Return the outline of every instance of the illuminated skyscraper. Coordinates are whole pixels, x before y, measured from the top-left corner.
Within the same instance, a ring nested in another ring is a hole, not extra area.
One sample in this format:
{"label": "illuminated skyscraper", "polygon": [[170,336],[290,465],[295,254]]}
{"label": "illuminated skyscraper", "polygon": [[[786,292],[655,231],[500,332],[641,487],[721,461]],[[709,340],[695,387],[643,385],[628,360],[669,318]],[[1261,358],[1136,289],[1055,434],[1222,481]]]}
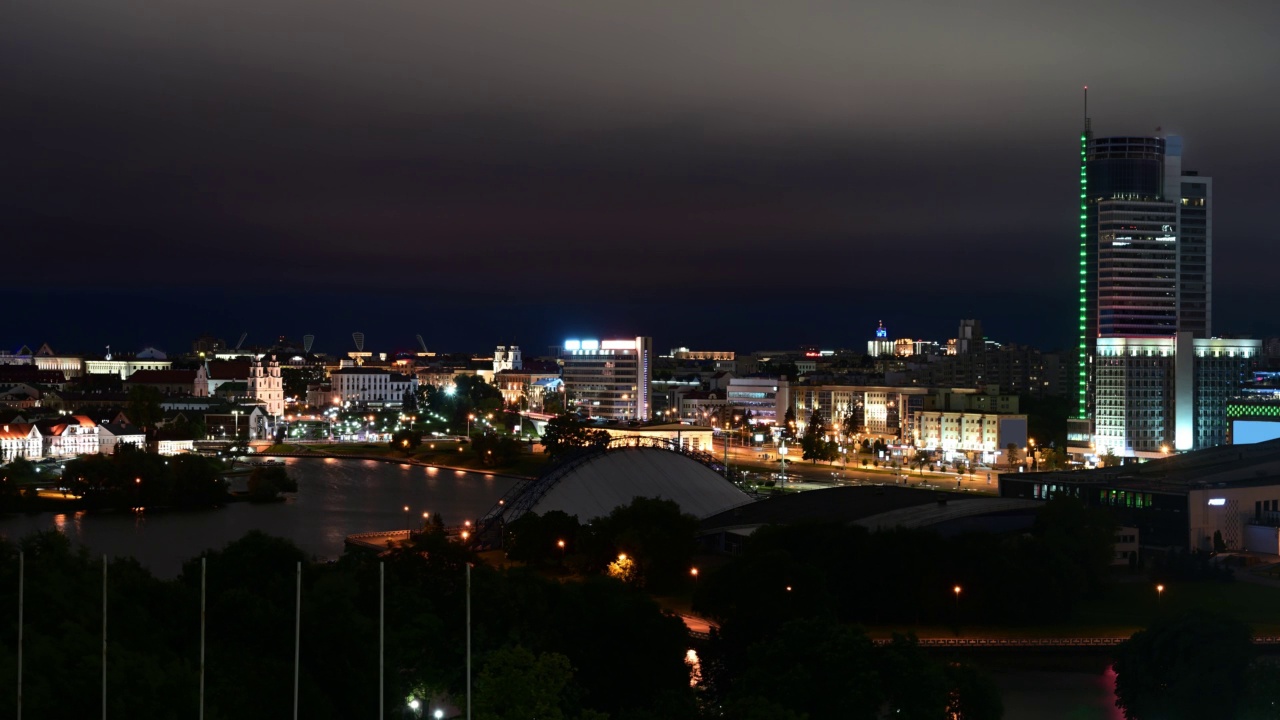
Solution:
{"label": "illuminated skyscraper", "polygon": [[1080,158],[1080,228],[1078,418],[1091,421],[1095,418],[1097,350],[1099,338],[1171,338],[1180,331],[1201,339],[1211,335],[1212,179],[1182,170],[1182,142],[1180,137],[1093,137],[1086,111]]}

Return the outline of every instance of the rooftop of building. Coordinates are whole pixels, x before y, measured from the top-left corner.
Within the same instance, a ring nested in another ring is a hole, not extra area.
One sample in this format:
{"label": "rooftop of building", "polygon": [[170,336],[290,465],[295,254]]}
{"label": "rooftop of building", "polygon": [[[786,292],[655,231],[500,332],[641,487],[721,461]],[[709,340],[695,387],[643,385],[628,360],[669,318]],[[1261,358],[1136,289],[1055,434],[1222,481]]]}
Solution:
{"label": "rooftop of building", "polygon": [[969,494],[890,485],[836,487],[771,497],[748,505],[743,505],[704,519],[700,526],[703,533],[732,530],[746,534],[763,525],[814,522],[843,522],[863,525],[871,529],[899,527],[924,527],[960,518],[986,514],[1025,510],[1035,507],[1034,502],[979,496]]}
{"label": "rooftop of building", "polygon": [[197,374],[197,370],[137,370],[124,381],[131,384],[193,384]]}
{"label": "rooftop of building", "polygon": [[1037,473],[1003,473],[1000,479],[1032,480],[1045,483],[1087,484],[1153,492],[1186,493],[1194,489],[1280,483],[1280,439],[1245,445],[1225,445],[1176,455],[1146,462],[1094,469]]}

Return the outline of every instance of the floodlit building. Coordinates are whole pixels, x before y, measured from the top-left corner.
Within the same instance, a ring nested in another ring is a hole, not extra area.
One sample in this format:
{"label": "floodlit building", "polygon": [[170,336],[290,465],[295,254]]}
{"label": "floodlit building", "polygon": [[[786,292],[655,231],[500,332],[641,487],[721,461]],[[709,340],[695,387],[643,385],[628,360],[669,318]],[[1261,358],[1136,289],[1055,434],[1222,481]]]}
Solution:
{"label": "floodlit building", "polygon": [[1236,396],[1256,365],[1261,349],[1261,341],[1249,339],[1198,339],[1182,331],[1175,337],[1125,338],[1099,338],[1096,349],[1094,428],[1087,449],[1079,436],[1069,437],[1071,453],[1096,458],[1110,453],[1120,457],[1157,458],[1170,452],[1202,449],[1227,443],[1227,403]]}
{"label": "floodlit building", "polygon": [[367,366],[352,366],[333,371],[330,375],[331,393],[344,403],[390,407],[401,407],[406,392],[416,392],[418,381],[415,377]]}
{"label": "floodlit building", "polygon": [[97,454],[100,450],[99,425],[85,415],[69,415],[37,423],[43,442],[43,454],[48,457],[59,458],[68,458],[86,454]]}
{"label": "floodlit building", "polygon": [[102,422],[98,428],[98,452],[105,454],[114,454],[120,445],[131,445],[140,450],[146,450],[146,435],[141,429],[129,424],[113,422]]}
{"label": "floodlit building", "polygon": [[654,358],[651,337],[637,337],[625,339],[572,339],[565,342],[560,355],[563,363],[562,376],[566,390],[569,410],[577,409],[593,417],[622,420],[649,420],[653,411],[650,385]]}
{"label": "floodlit building", "polygon": [[247,379],[247,395],[254,402],[263,405],[272,417],[281,417],[284,413],[284,396],[281,372],[279,364],[274,357],[264,365],[261,359],[255,358],[251,361],[249,375]]}
{"label": "floodlit building", "polygon": [[[1141,344],[1146,338],[1170,339],[1185,332],[1192,338],[1209,338],[1212,334],[1212,179],[1183,169],[1181,137],[1094,137],[1087,114],[1080,139],[1079,232],[1079,334],[1076,418],[1091,424],[1106,442],[1116,442],[1115,394],[1099,390],[1105,374],[1114,391],[1114,371],[1115,346],[1105,341]],[[1175,439],[1160,437],[1161,427],[1142,427],[1133,440],[1168,442]],[[1193,447],[1192,434],[1184,434],[1179,450]]]}
{"label": "floodlit building", "polygon": [[18,458],[35,459],[42,457],[42,437],[38,429],[34,424],[26,423],[10,423],[0,426],[0,461],[7,464]]}
{"label": "floodlit building", "polygon": [[734,377],[729,380],[725,394],[725,402],[736,412],[745,415],[749,413],[751,422],[758,425],[773,426],[778,425],[784,421],[787,410],[790,406],[790,382],[786,379],[747,377]]}

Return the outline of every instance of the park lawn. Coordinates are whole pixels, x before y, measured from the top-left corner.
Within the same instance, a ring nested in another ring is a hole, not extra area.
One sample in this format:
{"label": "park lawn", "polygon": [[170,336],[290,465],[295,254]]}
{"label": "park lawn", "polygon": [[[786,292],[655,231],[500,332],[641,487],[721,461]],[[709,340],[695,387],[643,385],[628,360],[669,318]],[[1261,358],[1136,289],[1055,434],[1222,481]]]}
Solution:
{"label": "park lawn", "polygon": [[1015,639],[1019,638],[1128,637],[1160,616],[1199,609],[1220,611],[1251,625],[1255,635],[1280,635],[1280,589],[1237,581],[1229,583],[1169,583],[1158,602],[1154,583],[1134,582],[1116,584],[1106,597],[1083,601],[1070,621],[1031,626],[970,626],[962,624],[957,634],[956,628],[945,626],[873,626],[868,628],[869,636],[886,638],[895,633],[913,632],[920,638],[948,638],[961,637]]}

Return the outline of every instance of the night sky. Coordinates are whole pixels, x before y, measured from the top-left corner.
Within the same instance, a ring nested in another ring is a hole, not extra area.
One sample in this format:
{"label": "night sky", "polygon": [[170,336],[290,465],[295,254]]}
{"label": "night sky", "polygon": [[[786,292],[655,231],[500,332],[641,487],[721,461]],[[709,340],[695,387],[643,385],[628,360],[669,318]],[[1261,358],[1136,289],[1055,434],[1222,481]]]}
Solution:
{"label": "night sky", "polygon": [[250,344],[314,332],[318,349],[347,350],[352,330],[363,330],[376,349],[410,348],[419,332],[433,349],[480,350],[511,341],[536,351],[568,335],[651,334],[659,348],[861,347],[880,318],[895,336],[951,337],[960,317],[981,317],[990,337],[1051,347],[1072,345],[1081,85],[1088,84],[1096,134],[1182,134],[1185,166],[1215,178],[1215,328],[1218,333],[1280,334],[1274,219],[1280,155],[1279,3],[1273,2],[946,2],[556,1],[116,0],[22,0],[5,8],[0,56],[0,226],[5,262],[3,346],[50,341],[59,350],[138,347],[145,342],[180,351],[205,329],[232,342],[247,330]]}

